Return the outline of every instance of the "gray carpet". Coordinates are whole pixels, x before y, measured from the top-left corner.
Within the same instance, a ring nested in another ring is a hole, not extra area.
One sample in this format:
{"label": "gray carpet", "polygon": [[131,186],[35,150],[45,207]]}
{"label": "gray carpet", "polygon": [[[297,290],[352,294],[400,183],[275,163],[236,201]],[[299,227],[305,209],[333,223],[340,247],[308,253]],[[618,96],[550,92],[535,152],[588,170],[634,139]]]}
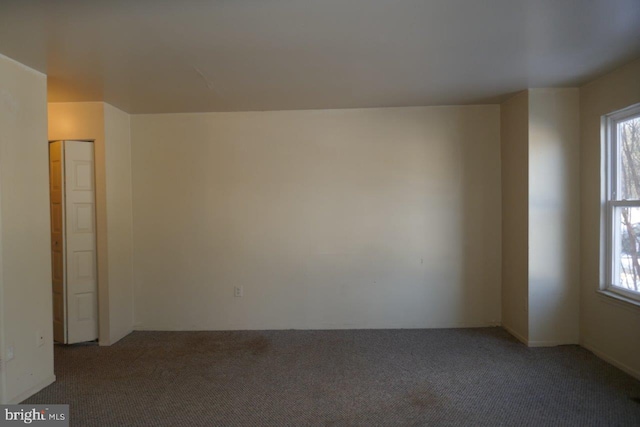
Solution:
{"label": "gray carpet", "polygon": [[112,347],[83,346],[55,347],[56,382],[24,403],[70,403],[72,426],[205,426],[278,426],[335,425],[382,426],[401,425],[535,426],[554,425],[571,426],[640,425],[640,382],[577,346],[530,349],[521,344],[500,328],[477,329],[211,332],[135,332]]}

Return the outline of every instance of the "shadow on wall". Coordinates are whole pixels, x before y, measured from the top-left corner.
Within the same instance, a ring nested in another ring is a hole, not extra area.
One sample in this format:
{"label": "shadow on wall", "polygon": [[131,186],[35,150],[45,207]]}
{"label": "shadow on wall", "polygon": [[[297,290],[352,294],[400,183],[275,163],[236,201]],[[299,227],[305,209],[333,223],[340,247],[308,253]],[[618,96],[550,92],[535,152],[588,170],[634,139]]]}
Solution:
{"label": "shadow on wall", "polygon": [[[460,156],[462,183],[460,208],[463,233],[459,241],[461,249],[460,258],[462,272],[462,295],[459,314],[466,325],[476,326],[481,318],[485,325],[494,326],[501,325],[501,226],[501,203],[500,134],[499,121],[490,116],[484,119],[490,125],[482,126],[476,122],[474,126],[457,126],[456,140],[462,141]],[[500,111],[496,108],[495,115],[499,118]],[[462,116],[458,119],[463,122],[466,118]],[[478,141],[490,141],[484,144]]]}

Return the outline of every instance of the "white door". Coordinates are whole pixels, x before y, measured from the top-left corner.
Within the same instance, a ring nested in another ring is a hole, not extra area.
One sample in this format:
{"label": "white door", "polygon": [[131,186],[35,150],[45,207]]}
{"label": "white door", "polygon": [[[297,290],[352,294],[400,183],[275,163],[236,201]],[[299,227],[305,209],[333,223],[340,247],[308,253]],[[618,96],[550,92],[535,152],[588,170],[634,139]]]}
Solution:
{"label": "white door", "polygon": [[63,144],[60,140],[49,144],[50,160],[50,200],[52,259],[52,276],[54,341],[66,344],[66,306],[64,268],[65,263],[64,240],[64,166]]}
{"label": "white door", "polygon": [[76,141],[64,141],[65,208],[66,262],[67,339],[69,344],[94,340],[98,338],[97,263],[96,254],[94,162],[94,146],[92,142]]}

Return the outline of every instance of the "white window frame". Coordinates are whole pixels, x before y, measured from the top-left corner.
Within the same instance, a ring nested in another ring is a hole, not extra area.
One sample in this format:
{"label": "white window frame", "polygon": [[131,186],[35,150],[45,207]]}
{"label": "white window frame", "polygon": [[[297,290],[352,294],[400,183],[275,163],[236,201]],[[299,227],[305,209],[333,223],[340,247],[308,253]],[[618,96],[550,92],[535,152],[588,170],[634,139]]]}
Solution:
{"label": "white window frame", "polygon": [[640,304],[640,292],[631,291],[615,285],[619,273],[620,263],[614,252],[620,238],[620,220],[615,211],[621,207],[640,207],[640,200],[618,200],[617,190],[620,186],[620,180],[619,171],[621,166],[619,154],[619,138],[618,123],[632,119],[640,116],[640,103],[627,108],[614,112],[603,117],[605,128],[604,138],[605,146],[605,194],[606,198],[605,209],[606,238],[605,247],[606,270],[605,283],[601,286],[601,291],[613,294],[636,304]]}

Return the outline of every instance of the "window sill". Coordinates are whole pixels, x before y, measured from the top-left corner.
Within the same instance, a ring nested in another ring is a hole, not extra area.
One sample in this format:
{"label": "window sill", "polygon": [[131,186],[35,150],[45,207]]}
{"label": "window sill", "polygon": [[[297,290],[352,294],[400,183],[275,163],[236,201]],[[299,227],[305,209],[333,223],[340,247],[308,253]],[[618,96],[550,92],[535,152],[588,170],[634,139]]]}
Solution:
{"label": "window sill", "polygon": [[608,290],[598,290],[597,293],[605,298],[609,301],[621,306],[632,309],[636,310],[640,310],[640,301],[633,299],[612,291]]}

